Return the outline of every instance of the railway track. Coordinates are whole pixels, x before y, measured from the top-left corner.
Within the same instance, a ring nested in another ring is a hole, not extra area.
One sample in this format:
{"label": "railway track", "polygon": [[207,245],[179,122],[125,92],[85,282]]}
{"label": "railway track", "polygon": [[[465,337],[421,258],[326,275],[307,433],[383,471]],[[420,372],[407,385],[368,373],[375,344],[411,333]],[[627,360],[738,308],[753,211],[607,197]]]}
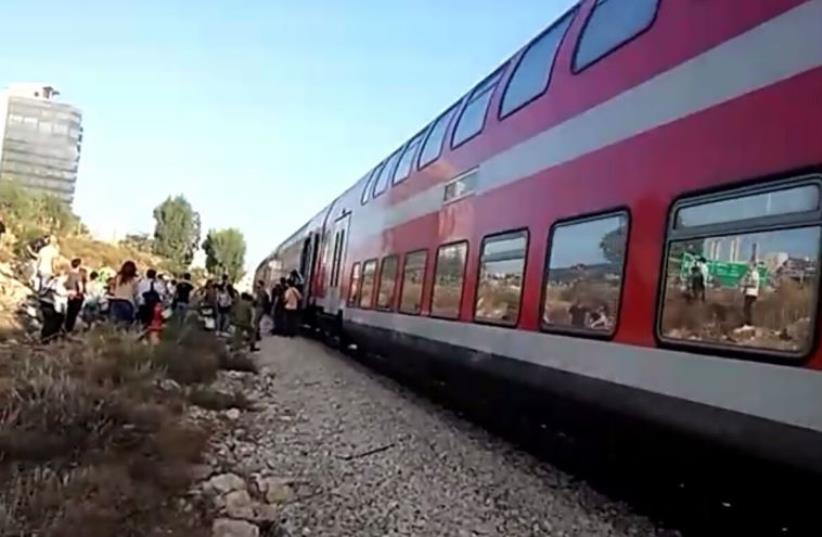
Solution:
{"label": "railway track", "polygon": [[422,382],[395,370],[381,357],[348,350],[348,356],[402,383],[422,395],[448,408],[554,466],[563,470],[614,500],[628,503],[637,512],[652,519],[660,526],[687,537],[743,536],[817,537],[822,534],[822,523],[817,514],[818,495],[822,487],[822,477],[758,459],[670,431],[588,408],[582,409],[568,402],[548,401],[527,394],[514,396],[501,387],[479,380]]}

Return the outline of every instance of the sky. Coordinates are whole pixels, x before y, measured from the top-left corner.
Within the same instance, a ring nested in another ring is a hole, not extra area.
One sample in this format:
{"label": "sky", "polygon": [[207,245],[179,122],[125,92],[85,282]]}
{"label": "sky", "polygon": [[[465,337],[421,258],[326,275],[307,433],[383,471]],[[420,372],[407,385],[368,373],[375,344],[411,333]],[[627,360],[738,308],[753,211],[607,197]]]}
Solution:
{"label": "sky", "polygon": [[43,81],[60,89],[60,99],[82,109],[84,136],[74,209],[97,235],[109,238],[135,232],[153,231],[152,209],[169,195],[184,194],[201,215],[204,229],[237,227],[249,242],[246,263],[249,270],[298,227],[429,122],[575,2],[571,0],[197,0],[37,0],[6,0],[0,4],[0,51],[0,88],[12,82]]}

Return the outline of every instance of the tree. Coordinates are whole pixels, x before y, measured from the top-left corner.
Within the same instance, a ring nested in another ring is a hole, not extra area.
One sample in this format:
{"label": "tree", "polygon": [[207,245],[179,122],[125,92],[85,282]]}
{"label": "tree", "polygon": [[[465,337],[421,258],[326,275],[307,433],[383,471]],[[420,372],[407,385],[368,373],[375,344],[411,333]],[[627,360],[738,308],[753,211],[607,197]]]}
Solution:
{"label": "tree", "polygon": [[181,194],[173,198],[169,197],[154,210],[153,215],[156,223],[155,227],[153,247],[155,253],[169,259],[176,270],[183,270],[191,264],[200,239],[200,216]]}
{"label": "tree", "polygon": [[34,235],[46,233],[73,234],[81,231],[85,228],[66,202],[51,195],[33,191],[9,180],[1,180],[0,185],[0,213],[7,227],[14,232],[21,235]]}
{"label": "tree", "polygon": [[227,274],[232,282],[236,282],[242,277],[246,247],[244,236],[238,229],[230,228],[219,230],[210,230],[202,246],[206,256],[206,267],[211,274],[218,275]]}
{"label": "tree", "polygon": [[620,226],[605,234],[600,241],[600,247],[605,258],[612,264],[617,266],[621,266],[624,260],[626,240],[627,227],[623,222]]}
{"label": "tree", "polygon": [[127,234],[121,242],[124,245],[143,252],[152,252],[154,249],[154,239],[146,233],[135,233],[133,234]]}

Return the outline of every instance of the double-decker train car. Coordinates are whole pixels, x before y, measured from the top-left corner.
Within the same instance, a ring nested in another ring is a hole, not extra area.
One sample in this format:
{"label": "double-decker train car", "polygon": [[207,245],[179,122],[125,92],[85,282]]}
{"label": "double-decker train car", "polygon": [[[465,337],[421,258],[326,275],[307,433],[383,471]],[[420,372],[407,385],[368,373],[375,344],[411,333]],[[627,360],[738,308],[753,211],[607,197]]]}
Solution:
{"label": "double-decker train car", "polygon": [[822,238],[822,0],[583,0],[388,156],[278,248],[260,266],[300,271],[306,280],[305,307],[311,321],[424,376],[430,363],[447,364],[449,370],[481,373],[514,392],[524,388],[662,424],[758,455],[822,472],[822,352],[819,347],[819,267]]}

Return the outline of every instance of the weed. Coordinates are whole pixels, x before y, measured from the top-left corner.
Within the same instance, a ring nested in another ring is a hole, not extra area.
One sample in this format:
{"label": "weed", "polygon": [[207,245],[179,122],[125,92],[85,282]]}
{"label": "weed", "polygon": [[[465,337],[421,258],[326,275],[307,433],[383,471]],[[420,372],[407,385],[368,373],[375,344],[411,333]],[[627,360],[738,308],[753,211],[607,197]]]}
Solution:
{"label": "weed", "polygon": [[[90,334],[83,342],[53,344],[48,349],[18,346],[0,360],[0,535],[59,537],[81,534],[92,537],[147,535],[191,536],[206,533],[206,516],[198,511],[182,513],[176,499],[190,487],[190,465],[198,463],[207,441],[207,433],[186,424],[180,417],[181,401],[157,387],[166,375],[196,381],[215,377],[218,360],[215,353],[202,353],[181,342],[163,342],[157,349],[136,343],[131,335],[102,330]],[[206,366],[196,358],[206,354],[211,358]]]}

